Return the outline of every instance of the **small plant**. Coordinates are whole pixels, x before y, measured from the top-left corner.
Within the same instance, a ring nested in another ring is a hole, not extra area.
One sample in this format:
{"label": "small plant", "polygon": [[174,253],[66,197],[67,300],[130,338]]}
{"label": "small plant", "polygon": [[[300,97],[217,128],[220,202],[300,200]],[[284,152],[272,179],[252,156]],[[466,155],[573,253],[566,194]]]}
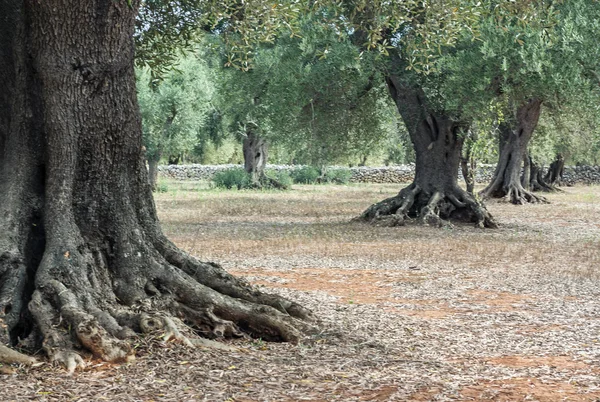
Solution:
{"label": "small plant", "polygon": [[260,350],[266,350],[268,349],[266,343],[261,339],[263,338],[259,338],[252,342],[252,345],[256,348]]}
{"label": "small plant", "polygon": [[242,168],[232,168],[225,170],[221,171],[214,174],[212,181],[215,187],[220,188],[232,189],[233,188],[242,189],[251,187],[251,179],[249,174]]}
{"label": "small plant", "polygon": [[298,169],[293,170],[291,174],[292,180],[293,178],[294,183],[305,184],[315,184],[320,176],[320,172],[317,168],[310,166],[305,166]]}
{"label": "small plant", "polygon": [[167,184],[165,183],[161,183],[159,182],[156,186],[155,191],[158,193],[167,193],[169,190],[169,188]]}
{"label": "small plant", "polygon": [[285,171],[269,170],[265,172],[265,176],[270,179],[277,183],[277,188],[284,189],[289,189],[293,183],[293,180],[289,173]]}
{"label": "small plant", "polygon": [[329,183],[338,184],[348,184],[352,176],[352,170],[345,168],[338,168],[332,169],[327,171],[325,175],[325,181]]}

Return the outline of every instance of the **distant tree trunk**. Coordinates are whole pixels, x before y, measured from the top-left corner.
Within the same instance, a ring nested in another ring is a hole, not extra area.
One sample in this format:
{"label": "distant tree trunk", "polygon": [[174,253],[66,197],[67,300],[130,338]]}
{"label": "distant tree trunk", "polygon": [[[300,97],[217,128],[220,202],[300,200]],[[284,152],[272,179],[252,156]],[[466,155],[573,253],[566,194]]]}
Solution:
{"label": "distant tree trunk", "polygon": [[476,162],[472,155],[467,156],[469,157],[461,157],[461,170],[466,187],[466,189],[469,194],[473,194],[474,190],[475,182],[475,176]]}
{"label": "distant tree trunk", "polygon": [[411,185],[401,190],[399,194],[371,206],[361,215],[361,219],[388,225],[402,225],[407,217],[416,218],[425,223],[435,225],[442,225],[444,220],[453,220],[476,223],[479,227],[497,227],[496,223],[485,207],[470,194],[459,187],[457,176],[463,138],[461,134],[464,125],[441,113],[437,113],[430,109],[425,96],[422,90],[404,83],[398,77],[391,75],[386,79],[390,93],[396,104],[409,132],[416,154],[416,169],[414,181]]}
{"label": "distant tree trunk", "polygon": [[[291,301],[254,290],[215,264],[200,262],[179,249],[162,234],[151,194],[142,146],[142,129],[135,88],[133,32],[139,0],[87,0],[22,1],[0,0],[0,235],[0,340],[8,338],[13,345],[20,339],[31,340],[33,350],[42,350],[54,361],[61,362],[71,370],[84,363],[77,350],[85,350],[106,361],[126,360],[133,352],[130,339],[135,333],[162,330],[167,337],[194,344],[178,332],[184,321],[208,337],[236,336],[244,332],[263,339],[296,341],[306,325],[293,317],[309,317],[311,313]],[[2,344],[0,358],[4,362],[15,360]]]}
{"label": "distant tree trunk", "polygon": [[548,185],[555,186],[562,186],[562,178],[564,171],[565,160],[563,155],[559,153],[551,164],[545,177],[544,180]]}
{"label": "distant tree trunk", "polygon": [[[157,187],[158,171],[158,165],[161,158],[163,154],[163,147],[164,146],[160,145],[150,153],[147,158],[148,162],[148,171],[149,183],[152,191],[156,191]],[[170,130],[177,115],[177,111],[173,108],[170,113],[165,120],[162,130],[162,139],[166,140],[169,134],[169,130]],[[178,160],[173,163],[168,164],[177,164]],[[171,161],[171,157],[169,157],[169,161]]]}
{"label": "distant tree trunk", "polygon": [[476,161],[473,155],[473,141],[477,139],[472,137],[476,135],[469,129],[469,136],[468,141],[463,144],[463,149],[461,153],[460,163],[461,169],[462,174],[464,179],[467,191],[469,194],[473,194],[474,190],[475,183],[475,179]]}
{"label": "distant tree trunk", "polygon": [[534,162],[530,155],[529,157],[528,157],[531,168],[531,172],[529,184],[529,190],[537,192],[555,192],[560,191],[559,189],[550,184],[548,184],[543,176],[543,172],[541,166]]}
{"label": "distant tree trunk", "polygon": [[169,154],[167,163],[170,165],[177,165],[179,164],[182,157],[181,153],[177,155],[170,155]]}
{"label": "distant tree trunk", "polygon": [[521,184],[525,190],[531,190],[532,170],[532,158],[528,153],[526,149],[523,159],[523,173],[521,177]]}
{"label": "distant tree trunk", "polygon": [[150,186],[153,192],[154,191],[155,191],[157,187],[158,171],[158,166],[160,158],[160,157],[152,157],[148,158],[148,178]]}
{"label": "distant tree trunk", "polygon": [[541,111],[542,100],[534,98],[520,105],[514,118],[504,122],[499,125],[501,141],[504,145],[501,150],[498,163],[492,181],[480,194],[484,198],[504,198],[515,204],[522,204],[530,202],[545,202],[544,198],[533,194],[521,185],[521,168],[528,145],[538,123]]}
{"label": "distant tree trunk", "polygon": [[248,129],[246,132],[246,136],[243,141],[243,146],[244,164],[246,172],[250,174],[253,185],[260,187],[267,161],[268,153],[268,149],[267,142],[262,138],[252,129]]}

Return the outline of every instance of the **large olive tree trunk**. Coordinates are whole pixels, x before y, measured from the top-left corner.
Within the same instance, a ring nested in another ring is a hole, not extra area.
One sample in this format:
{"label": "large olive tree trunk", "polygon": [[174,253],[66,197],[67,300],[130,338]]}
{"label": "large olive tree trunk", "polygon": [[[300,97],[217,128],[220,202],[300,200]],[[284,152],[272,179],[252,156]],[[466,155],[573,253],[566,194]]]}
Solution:
{"label": "large olive tree trunk", "polygon": [[480,194],[484,198],[503,198],[515,204],[522,204],[532,202],[544,202],[544,198],[535,195],[523,186],[521,180],[521,168],[531,138],[538,123],[541,111],[542,100],[533,98],[520,105],[517,110],[514,118],[509,119],[499,125],[501,149],[498,163],[492,181]]}
{"label": "large olive tree trunk", "polygon": [[[160,231],[142,151],[140,116],[136,98],[132,38],[138,1],[116,0],[0,1],[0,137],[0,339],[9,339],[13,345],[20,339],[29,339],[54,361],[63,362],[71,371],[83,363],[79,353],[83,351],[110,362],[127,359],[133,353],[129,340],[137,332],[161,330],[168,336],[193,344],[177,330],[184,322],[206,337],[237,336],[244,333],[270,340],[296,341],[306,325],[296,318],[308,318],[311,313],[293,302],[252,289],[215,264],[199,262],[176,247]],[[0,360],[13,361],[14,354],[1,346]]]}
{"label": "large olive tree trunk", "polygon": [[458,171],[463,137],[461,131],[465,126],[442,113],[437,113],[430,107],[423,91],[419,88],[403,83],[397,76],[390,76],[386,79],[390,93],[405,123],[411,138],[416,154],[416,169],[414,181],[411,185],[401,190],[399,194],[371,206],[360,216],[363,220],[380,222],[384,224],[397,225],[403,224],[406,218],[416,218],[428,224],[439,225],[445,220],[454,220],[466,222],[472,222],[481,227],[497,227],[496,223],[485,207],[470,194],[458,186]]}

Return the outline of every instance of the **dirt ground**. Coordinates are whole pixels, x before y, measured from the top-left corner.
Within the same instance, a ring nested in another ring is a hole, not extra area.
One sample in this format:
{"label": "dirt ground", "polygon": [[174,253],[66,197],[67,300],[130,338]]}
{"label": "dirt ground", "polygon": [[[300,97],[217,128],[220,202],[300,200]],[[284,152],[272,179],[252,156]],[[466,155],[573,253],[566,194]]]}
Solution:
{"label": "dirt ground", "polygon": [[259,340],[228,341],[237,351],[190,349],[149,339],[139,339],[136,363],[118,366],[91,361],[86,370],[69,377],[46,363],[34,368],[11,368],[14,374],[1,376],[2,394],[0,400],[225,401],[600,401],[600,187],[572,187],[548,196],[552,203],[522,206],[491,202],[487,206],[502,226],[497,230],[484,230],[462,225],[440,229],[412,226],[387,229],[349,221],[372,203],[398,192],[398,185],[296,186],[292,192],[247,192],[206,190],[200,183],[170,183],[166,193],[157,194],[156,200],[164,230],[181,247],[201,259],[219,262],[229,271],[266,290],[284,295],[310,307],[321,320],[318,333],[307,337],[299,345],[269,344]]}

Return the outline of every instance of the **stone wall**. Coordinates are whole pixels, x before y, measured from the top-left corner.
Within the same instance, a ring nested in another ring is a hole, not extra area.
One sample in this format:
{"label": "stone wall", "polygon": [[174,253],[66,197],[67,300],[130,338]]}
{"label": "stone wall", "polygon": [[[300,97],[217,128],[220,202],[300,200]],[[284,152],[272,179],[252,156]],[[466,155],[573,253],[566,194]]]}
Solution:
{"label": "stone wall", "polygon": [[[404,183],[411,182],[414,176],[414,164],[380,167],[357,167],[349,168],[352,172],[351,182],[390,183]],[[241,169],[242,165],[177,165],[159,166],[159,176],[166,177],[178,180],[210,180],[216,172],[236,167]],[[569,185],[578,184],[600,184],[600,166],[566,166],[563,178],[564,183]],[[475,177],[477,183],[484,184],[490,182],[496,165],[478,165]],[[290,172],[301,167],[297,165],[267,165],[267,169]]]}

